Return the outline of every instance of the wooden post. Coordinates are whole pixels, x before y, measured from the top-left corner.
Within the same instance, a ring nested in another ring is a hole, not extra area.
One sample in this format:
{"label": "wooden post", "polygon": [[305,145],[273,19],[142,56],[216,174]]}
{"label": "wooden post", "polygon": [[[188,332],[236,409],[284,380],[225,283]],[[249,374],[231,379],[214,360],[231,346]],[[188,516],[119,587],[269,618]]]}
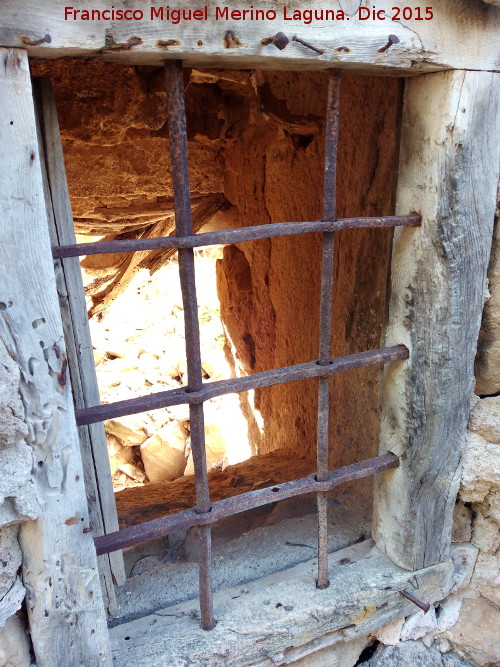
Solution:
{"label": "wooden post", "polygon": [[481,318],[492,235],[500,154],[499,74],[469,71],[450,71],[426,75],[407,81],[403,118],[396,212],[419,212],[422,216],[422,228],[398,229],[395,233],[392,263],[392,291],[386,345],[404,344],[410,349],[410,360],[388,366],[383,375],[381,453],[391,451],[401,457],[401,466],[380,476],[377,480],[373,532],[378,547],[400,566],[414,570],[449,559],[452,513],[460,478],[460,464],[473,382],[473,366]]}
{"label": "wooden post", "polygon": [[32,480],[41,509],[38,519],[21,523],[20,538],[23,554],[23,578],[27,593],[27,608],[36,660],[39,667],[64,667],[69,664],[82,665],[111,665],[111,654],[94,548],[90,532],[81,460],[67,365],[65,346],[50,247],[27,53],[22,50],[0,48],[0,98],[2,102],[0,168],[3,183],[0,201],[0,241],[2,270],[0,274],[0,335],[20,372],[20,389],[25,410],[25,420],[29,430],[26,440],[31,447],[33,456]]}
{"label": "wooden post", "polygon": [[[77,409],[99,404],[100,399],[85,301],[83,282],[78,257],[54,262],[65,340],[68,352],[68,366],[72,385],[74,404]],[[76,243],[73,220],[66,178],[56,107],[49,79],[36,79],[33,84],[35,103],[39,132],[39,143],[50,237],[52,245]],[[118,521],[112,485],[110,466],[103,423],[98,423],[78,428],[84,473],[85,487],[94,537],[118,530]],[[101,580],[107,595],[107,606],[112,615],[116,610],[116,600],[113,581],[122,586],[126,580],[122,551],[98,559]]]}

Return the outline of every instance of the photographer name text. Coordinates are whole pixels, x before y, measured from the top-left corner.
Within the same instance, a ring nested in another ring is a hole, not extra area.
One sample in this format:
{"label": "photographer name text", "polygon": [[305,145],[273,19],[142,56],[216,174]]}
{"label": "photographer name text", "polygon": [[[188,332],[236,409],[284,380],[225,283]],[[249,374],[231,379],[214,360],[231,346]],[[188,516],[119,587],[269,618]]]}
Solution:
{"label": "photographer name text", "polygon": [[280,10],[268,9],[259,9],[252,6],[245,9],[232,9],[226,6],[205,6],[192,9],[173,8],[167,5],[159,7],[150,6],[149,11],[138,9],[117,9],[113,6],[109,9],[81,9],[68,6],[64,7],[64,17],[66,21],[156,21],[169,23],[173,25],[197,21],[266,22],[278,20],[301,22],[305,24],[324,22],[357,20],[362,21],[428,21],[434,18],[433,7],[394,7],[389,11],[377,9],[377,7],[359,7],[356,14],[349,16],[343,10],[325,9],[296,9],[283,6]]}

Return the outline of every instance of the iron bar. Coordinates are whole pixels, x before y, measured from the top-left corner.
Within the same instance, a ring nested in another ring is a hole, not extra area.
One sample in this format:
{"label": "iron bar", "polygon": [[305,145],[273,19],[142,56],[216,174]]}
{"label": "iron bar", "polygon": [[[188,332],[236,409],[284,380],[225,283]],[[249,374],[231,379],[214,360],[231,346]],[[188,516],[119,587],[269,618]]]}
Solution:
{"label": "iron bar", "polygon": [[328,365],[322,366],[316,361],[296,365],[262,372],[242,377],[205,383],[199,391],[189,391],[183,388],[159,392],[144,396],[86,408],[75,411],[77,426],[85,425],[123,416],[176,405],[201,403],[215,397],[233,393],[239,393],[255,389],[312,378],[332,375],[344,371],[392,361],[408,359],[409,353],[404,344],[390,347],[367,351],[330,360]]}
{"label": "iron bar", "polygon": [[424,602],[418,598],[413,595],[413,594],[406,590],[402,590],[398,592],[402,595],[402,596],[406,598],[426,613],[430,610],[430,604]]}
{"label": "iron bar", "polygon": [[[184,97],[184,87],[182,63],[178,61],[165,63],[165,79],[167,98],[167,110],[173,185],[176,234],[180,237],[192,236],[191,204],[188,165],[188,152]],[[178,255],[180,280],[184,310],[184,316],[188,382],[186,392],[198,392],[203,388],[198,311],[195,278],[194,252],[192,248],[179,248]],[[191,445],[195,474],[196,498],[196,513],[207,513],[210,509],[210,501],[206,460],[203,403],[189,404]],[[208,630],[214,627],[213,600],[211,580],[211,526],[199,526],[199,572],[201,625],[203,629]]]}
{"label": "iron bar", "polygon": [[[340,70],[334,70],[329,73],[326,119],[324,187],[323,217],[326,220],[334,220],[336,216],[336,173],[340,96]],[[332,333],[332,305],[334,258],[334,231],[325,231],[322,240],[322,258],[320,322],[319,365],[324,367],[329,365]],[[329,389],[328,376],[319,377],[318,402],[317,450],[317,481],[324,481],[328,475],[329,443]],[[318,493],[317,499],[318,521],[318,570],[317,587],[321,589],[328,587],[328,559],[327,544],[328,536],[327,513],[327,498],[325,493]]]}
{"label": "iron bar", "polygon": [[288,222],[258,225],[247,227],[207,232],[186,236],[171,235],[164,237],[137,239],[126,239],[57,246],[52,247],[52,254],[54,258],[64,258],[80,256],[124,252],[129,252],[177,248],[190,248],[237,243],[269,238],[282,237],[307,233],[333,231],[349,228],[377,228],[401,226],[418,226],[421,222],[420,216],[413,214],[400,216],[364,217],[345,218],[341,219],[304,222]]}
{"label": "iron bar", "polygon": [[335,470],[329,472],[326,481],[318,482],[314,474],[306,477],[274,486],[247,492],[239,495],[213,502],[209,512],[201,514],[192,509],[158,518],[105,535],[94,538],[97,554],[101,555],[159,538],[177,531],[186,530],[195,526],[208,526],[220,520],[254,508],[297,496],[317,492],[318,485],[322,493],[326,494],[342,483],[366,477],[399,466],[399,458],[389,453]]}

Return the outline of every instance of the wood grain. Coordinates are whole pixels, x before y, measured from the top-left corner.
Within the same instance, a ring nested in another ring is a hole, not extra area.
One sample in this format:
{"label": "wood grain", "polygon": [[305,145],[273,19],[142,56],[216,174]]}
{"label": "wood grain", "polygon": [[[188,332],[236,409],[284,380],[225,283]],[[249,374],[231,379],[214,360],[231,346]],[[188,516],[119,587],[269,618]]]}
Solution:
{"label": "wood grain", "polygon": [[0,277],[0,334],[11,357],[18,366],[21,379],[20,387],[28,430],[26,440],[33,450],[32,480],[41,508],[38,519],[21,523],[20,538],[23,555],[22,575],[27,594],[26,603],[36,661],[39,667],[66,667],[70,654],[72,664],[111,665],[110,649],[95,552],[90,534],[84,531],[89,525],[89,515],[84,491],[83,474],[69,378],[67,374],[67,359],[51,255],[27,54],[21,50],[1,48],[0,53],[0,96],[2,100],[0,170],[5,181],[0,203],[1,272]]}
{"label": "wood grain", "polygon": [[486,284],[486,274],[491,246],[500,153],[500,74],[456,71],[426,75],[407,82],[402,130],[400,162],[396,212],[410,209],[422,214],[422,227],[396,230],[392,261],[392,292],[386,344],[405,344],[410,352],[409,361],[385,368],[383,386],[382,452],[390,451],[401,457],[400,469],[383,475],[376,489],[374,531],[378,546],[398,564],[409,569],[416,569],[449,559],[452,514],[460,479],[460,464],[474,379],[473,368]]}
{"label": "wood grain", "polygon": [[[431,20],[404,19],[401,13],[394,21],[393,7],[419,7],[423,18],[429,0],[379,0],[376,4],[377,10],[386,10],[385,20],[358,20],[356,10],[362,3],[358,0],[348,19],[307,23],[284,19],[282,5],[278,6],[276,20],[215,21],[215,7],[225,5],[217,0],[207,0],[210,16],[208,21],[181,22],[175,26],[170,21],[150,20],[150,7],[166,6],[159,0],[135,0],[133,10],[144,10],[144,21],[88,21],[65,19],[63,0],[47,0],[43,4],[35,0],[25,0],[20,10],[19,0],[3,0],[0,45],[27,48],[29,56],[39,58],[92,57],[120,63],[161,65],[167,58],[181,59],[189,66],[217,68],[320,69],[339,67],[374,73],[417,74],[427,71],[463,68],[491,70],[498,67],[499,44],[497,38],[499,18],[496,6],[468,0],[442,0],[433,7],[434,15]],[[291,41],[284,50],[261,42],[282,31]],[[293,8],[326,9],[323,0],[312,0],[308,2],[293,3]],[[112,6],[114,0],[104,0],[99,3],[87,3],[88,7],[103,10]],[[321,54],[291,39],[295,36],[312,44]],[[255,7],[276,9],[275,3],[258,2]],[[333,2],[329,8],[340,10],[340,2]]]}
{"label": "wood grain", "polygon": [[[57,260],[54,264],[66,346],[68,351],[68,364],[75,408],[80,409],[99,402],[99,393],[88,321],[81,272],[78,260],[72,260],[63,264]],[[40,146],[50,236],[52,245],[76,242],[64,167],[57,113],[50,83],[47,79],[37,79],[34,83],[36,110],[40,132]],[[86,491],[94,537],[118,530],[118,525],[105,432],[102,423],[79,428],[79,432]],[[116,606],[114,591],[113,576],[118,586],[126,582],[122,555],[118,553],[107,559],[99,559],[99,568],[108,597],[108,606],[111,614]]]}

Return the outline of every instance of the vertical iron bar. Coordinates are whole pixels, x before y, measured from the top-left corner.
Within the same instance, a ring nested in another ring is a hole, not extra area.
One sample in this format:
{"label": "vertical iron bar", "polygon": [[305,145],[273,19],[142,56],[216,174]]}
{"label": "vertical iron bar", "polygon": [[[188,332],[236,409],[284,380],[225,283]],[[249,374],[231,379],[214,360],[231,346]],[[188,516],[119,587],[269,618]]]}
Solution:
{"label": "vertical iron bar", "polygon": [[[340,70],[334,70],[329,73],[326,121],[324,188],[323,220],[332,220],[336,219],[336,170],[340,93]],[[324,232],[322,240],[322,269],[320,315],[320,344],[319,365],[329,364],[332,332],[332,301],[334,258],[334,232]],[[327,377],[320,377],[319,382],[318,405],[317,464],[317,481],[325,481],[328,476],[329,441],[329,386]],[[317,493],[318,519],[318,570],[317,587],[321,589],[329,587],[327,541],[328,537],[327,514],[327,493]]]}
{"label": "vertical iron bar", "polygon": [[[179,60],[165,63],[165,76],[170,147],[172,170],[176,231],[177,237],[192,236],[192,225],[184,94],[184,86],[182,64]],[[198,310],[196,292],[194,254],[193,249],[185,248],[178,251],[179,274],[183,299],[188,380],[187,391],[199,391],[202,387],[202,375]],[[191,441],[195,473],[196,495],[196,511],[202,513],[210,511],[210,501],[206,460],[203,403],[189,405]],[[211,526],[199,526],[199,581],[201,620],[201,627],[206,630],[213,629],[214,623],[211,566]]]}

